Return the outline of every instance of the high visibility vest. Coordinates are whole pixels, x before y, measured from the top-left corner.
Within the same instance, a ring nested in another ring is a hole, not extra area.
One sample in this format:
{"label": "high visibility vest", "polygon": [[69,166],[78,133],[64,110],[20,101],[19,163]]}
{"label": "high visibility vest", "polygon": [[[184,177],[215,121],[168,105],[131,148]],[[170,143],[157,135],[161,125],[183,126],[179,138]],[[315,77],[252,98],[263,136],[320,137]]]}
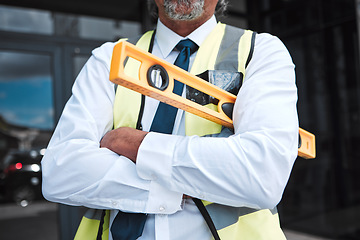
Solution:
{"label": "high visibility vest", "polygon": [[[238,91],[245,76],[245,69],[251,58],[254,48],[255,34],[251,31],[238,28],[219,23],[199,48],[190,72],[195,75],[199,75],[207,70],[214,70],[240,73],[240,80],[235,91]],[[245,207],[234,207],[203,201],[204,204],[215,226],[217,232],[222,240],[281,240],[286,239],[281,229],[276,208],[272,210],[268,209],[258,210]],[[114,128],[125,127],[139,128],[140,124],[144,98],[141,94],[133,91],[121,86],[117,86],[114,104]],[[214,136],[224,133],[228,135],[230,131],[220,125],[187,112],[185,112],[185,132],[187,136],[196,135],[201,136],[210,135]],[[150,31],[136,39],[123,39],[119,41],[126,40],[145,50],[152,49],[154,31]],[[132,59],[128,59],[125,67],[125,71],[127,75],[137,78],[138,70],[140,63]],[[85,215],[79,228],[76,239],[96,239],[97,229],[95,235],[84,237],[78,233],[84,234],[85,230],[80,232],[81,228],[86,229],[86,225],[80,226],[86,222],[97,223],[98,227],[100,222],[97,218],[88,219]],[[103,226],[100,230],[104,233],[103,239],[107,239],[109,230],[109,212],[107,209]],[[206,103],[207,107],[215,109],[218,107],[211,103]],[[229,81],[236,81],[229,77]],[[87,217],[91,217],[91,213]]]}
{"label": "high visibility vest", "polygon": [[88,209],[82,218],[79,226],[75,235],[74,240],[108,240],[109,236],[110,211],[108,210],[92,209]]}

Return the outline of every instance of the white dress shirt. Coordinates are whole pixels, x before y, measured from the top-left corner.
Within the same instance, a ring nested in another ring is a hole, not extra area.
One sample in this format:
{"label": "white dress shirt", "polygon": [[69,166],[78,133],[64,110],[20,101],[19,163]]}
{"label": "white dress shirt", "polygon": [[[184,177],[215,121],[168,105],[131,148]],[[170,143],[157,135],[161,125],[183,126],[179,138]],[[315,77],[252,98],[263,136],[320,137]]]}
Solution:
{"label": "white dress shirt", "polygon": [[[99,143],[103,135],[112,129],[113,119],[114,85],[109,80],[110,62],[114,43],[107,43],[95,50],[75,81],[72,95],[65,107],[42,162],[43,184],[43,194],[48,200],[71,205],[102,209],[112,209],[111,222],[118,210],[130,212],[142,212],[149,213],[141,239],[173,240],[182,239],[210,239],[211,235],[197,208],[190,199],[183,200],[183,194],[226,205],[255,208],[274,208],[280,200],[292,167],[297,155],[298,125],[296,105],[297,99],[297,91],[295,83],[294,66],[288,52],[280,40],[269,34],[257,34],[252,60],[246,70],[246,75],[235,104],[233,116],[235,134],[228,138],[206,138],[194,136],[190,137],[184,136],[184,111],[178,111],[172,135],[153,133],[147,134],[140,147],[136,166],[128,159],[105,148],[99,148]],[[153,54],[173,63],[178,53],[172,49],[183,38],[167,28],[159,20],[154,43]],[[200,45],[216,24],[216,18],[212,18],[187,37]],[[147,97],[142,122],[143,130],[148,131],[159,102]],[[194,59],[196,53],[190,58],[190,67]]]}

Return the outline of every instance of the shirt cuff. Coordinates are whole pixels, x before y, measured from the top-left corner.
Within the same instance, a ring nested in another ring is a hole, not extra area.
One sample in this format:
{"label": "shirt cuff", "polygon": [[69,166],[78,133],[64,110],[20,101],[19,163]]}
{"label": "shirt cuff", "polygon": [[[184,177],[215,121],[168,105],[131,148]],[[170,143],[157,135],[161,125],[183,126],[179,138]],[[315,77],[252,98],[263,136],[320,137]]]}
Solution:
{"label": "shirt cuff", "polygon": [[176,144],[181,136],[170,135],[152,132],[149,132],[146,136],[142,142],[139,149],[136,162],[136,166],[138,174],[142,179],[156,181],[160,178],[165,179],[171,178],[172,172],[172,162],[176,146]]}
{"label": "shirt cuff", "polygon": [[151,181],[148,204],[146,211],[147,213],[168,214],[174,213],[179,210],[181,210],[183,193],[175,192],[168,189],[163,183],[168,181],[166,179],[171,179],[172,165],[172,160],[178,138],[182,138],[181,136],[177,136],[150,132],[146,136],[142,142],[139,149],[136,162],[136,166],[137,172],[140,178]]}

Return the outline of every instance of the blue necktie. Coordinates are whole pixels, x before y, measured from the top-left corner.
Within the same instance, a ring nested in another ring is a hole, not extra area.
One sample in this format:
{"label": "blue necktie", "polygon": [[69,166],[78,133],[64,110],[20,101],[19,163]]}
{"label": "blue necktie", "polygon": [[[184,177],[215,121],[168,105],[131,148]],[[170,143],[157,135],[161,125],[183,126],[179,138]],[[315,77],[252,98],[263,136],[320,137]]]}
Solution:
{"label": "blue necktie", "polygon": [[[135,240],[142,235],[143,229],[146,221],[147,215],[142,213],[127,213],[119,211],[112,224],[111,229],[111,233],[114,240]],[[177,108],[171,106],[164,103],[160,102],[151,127],[150,131],[154,131],[162,133],[167,133],[171,134],[177,111]],[[180,41],[175,48],[180,51],[180,52],[174,64],[180,67],[185,70],[188,70],[189,64],[189,59],[191,54],[195,52],[199,48],[196,44],[189,39]],[[183,84],[175,80],[173,92],[181,96],[183,88]]]}
{"label": "blue necktie", "polygon": [[143,230],[147,216],[146,214],[140,213],[128,213],[120,211],[119,211],[114,220],[111,227],[111,232],[113,239],[114,240],[135,240],[142,235]]}
{"label": "blue necktie", "polygon": [[[178,109],[165,103],[160,102],[150,129],[150,131],[163,133],[170,134],[172,133],[173,127]],[[174,64],[175,65],[187,71],[189,67],[189,63],[190,55],[196,51],[197,51],[198,47],[194,42],[189,39],[180,41],[175,48],[180,51],[180,52]],[[181,95],[183,90],[183,86],[184,84],[180,82],[175,80],[174,83],[174,87],[173,92],[177,94],[177,95]]]}

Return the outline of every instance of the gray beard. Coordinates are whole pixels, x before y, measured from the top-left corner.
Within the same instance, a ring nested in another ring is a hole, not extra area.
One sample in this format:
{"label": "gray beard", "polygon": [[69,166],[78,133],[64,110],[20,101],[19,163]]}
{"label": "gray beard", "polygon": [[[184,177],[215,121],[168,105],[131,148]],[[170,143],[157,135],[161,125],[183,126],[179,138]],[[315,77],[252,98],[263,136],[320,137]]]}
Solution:
{"label": "gray beard", "polygon": [[[192,4],[190,0],[177,0],[176,2],[173,0],[164,0],[164,6],[165,12],[168,16],[170,18],[174,20],[192,20],[198,18],[203,12],[204,0],[199,0]],[[192,9],[190,13],[186,14],[184,14],[176,12],[176,9],[179,5],[180,9],[184,5],[187,9],[190,5]]]}

